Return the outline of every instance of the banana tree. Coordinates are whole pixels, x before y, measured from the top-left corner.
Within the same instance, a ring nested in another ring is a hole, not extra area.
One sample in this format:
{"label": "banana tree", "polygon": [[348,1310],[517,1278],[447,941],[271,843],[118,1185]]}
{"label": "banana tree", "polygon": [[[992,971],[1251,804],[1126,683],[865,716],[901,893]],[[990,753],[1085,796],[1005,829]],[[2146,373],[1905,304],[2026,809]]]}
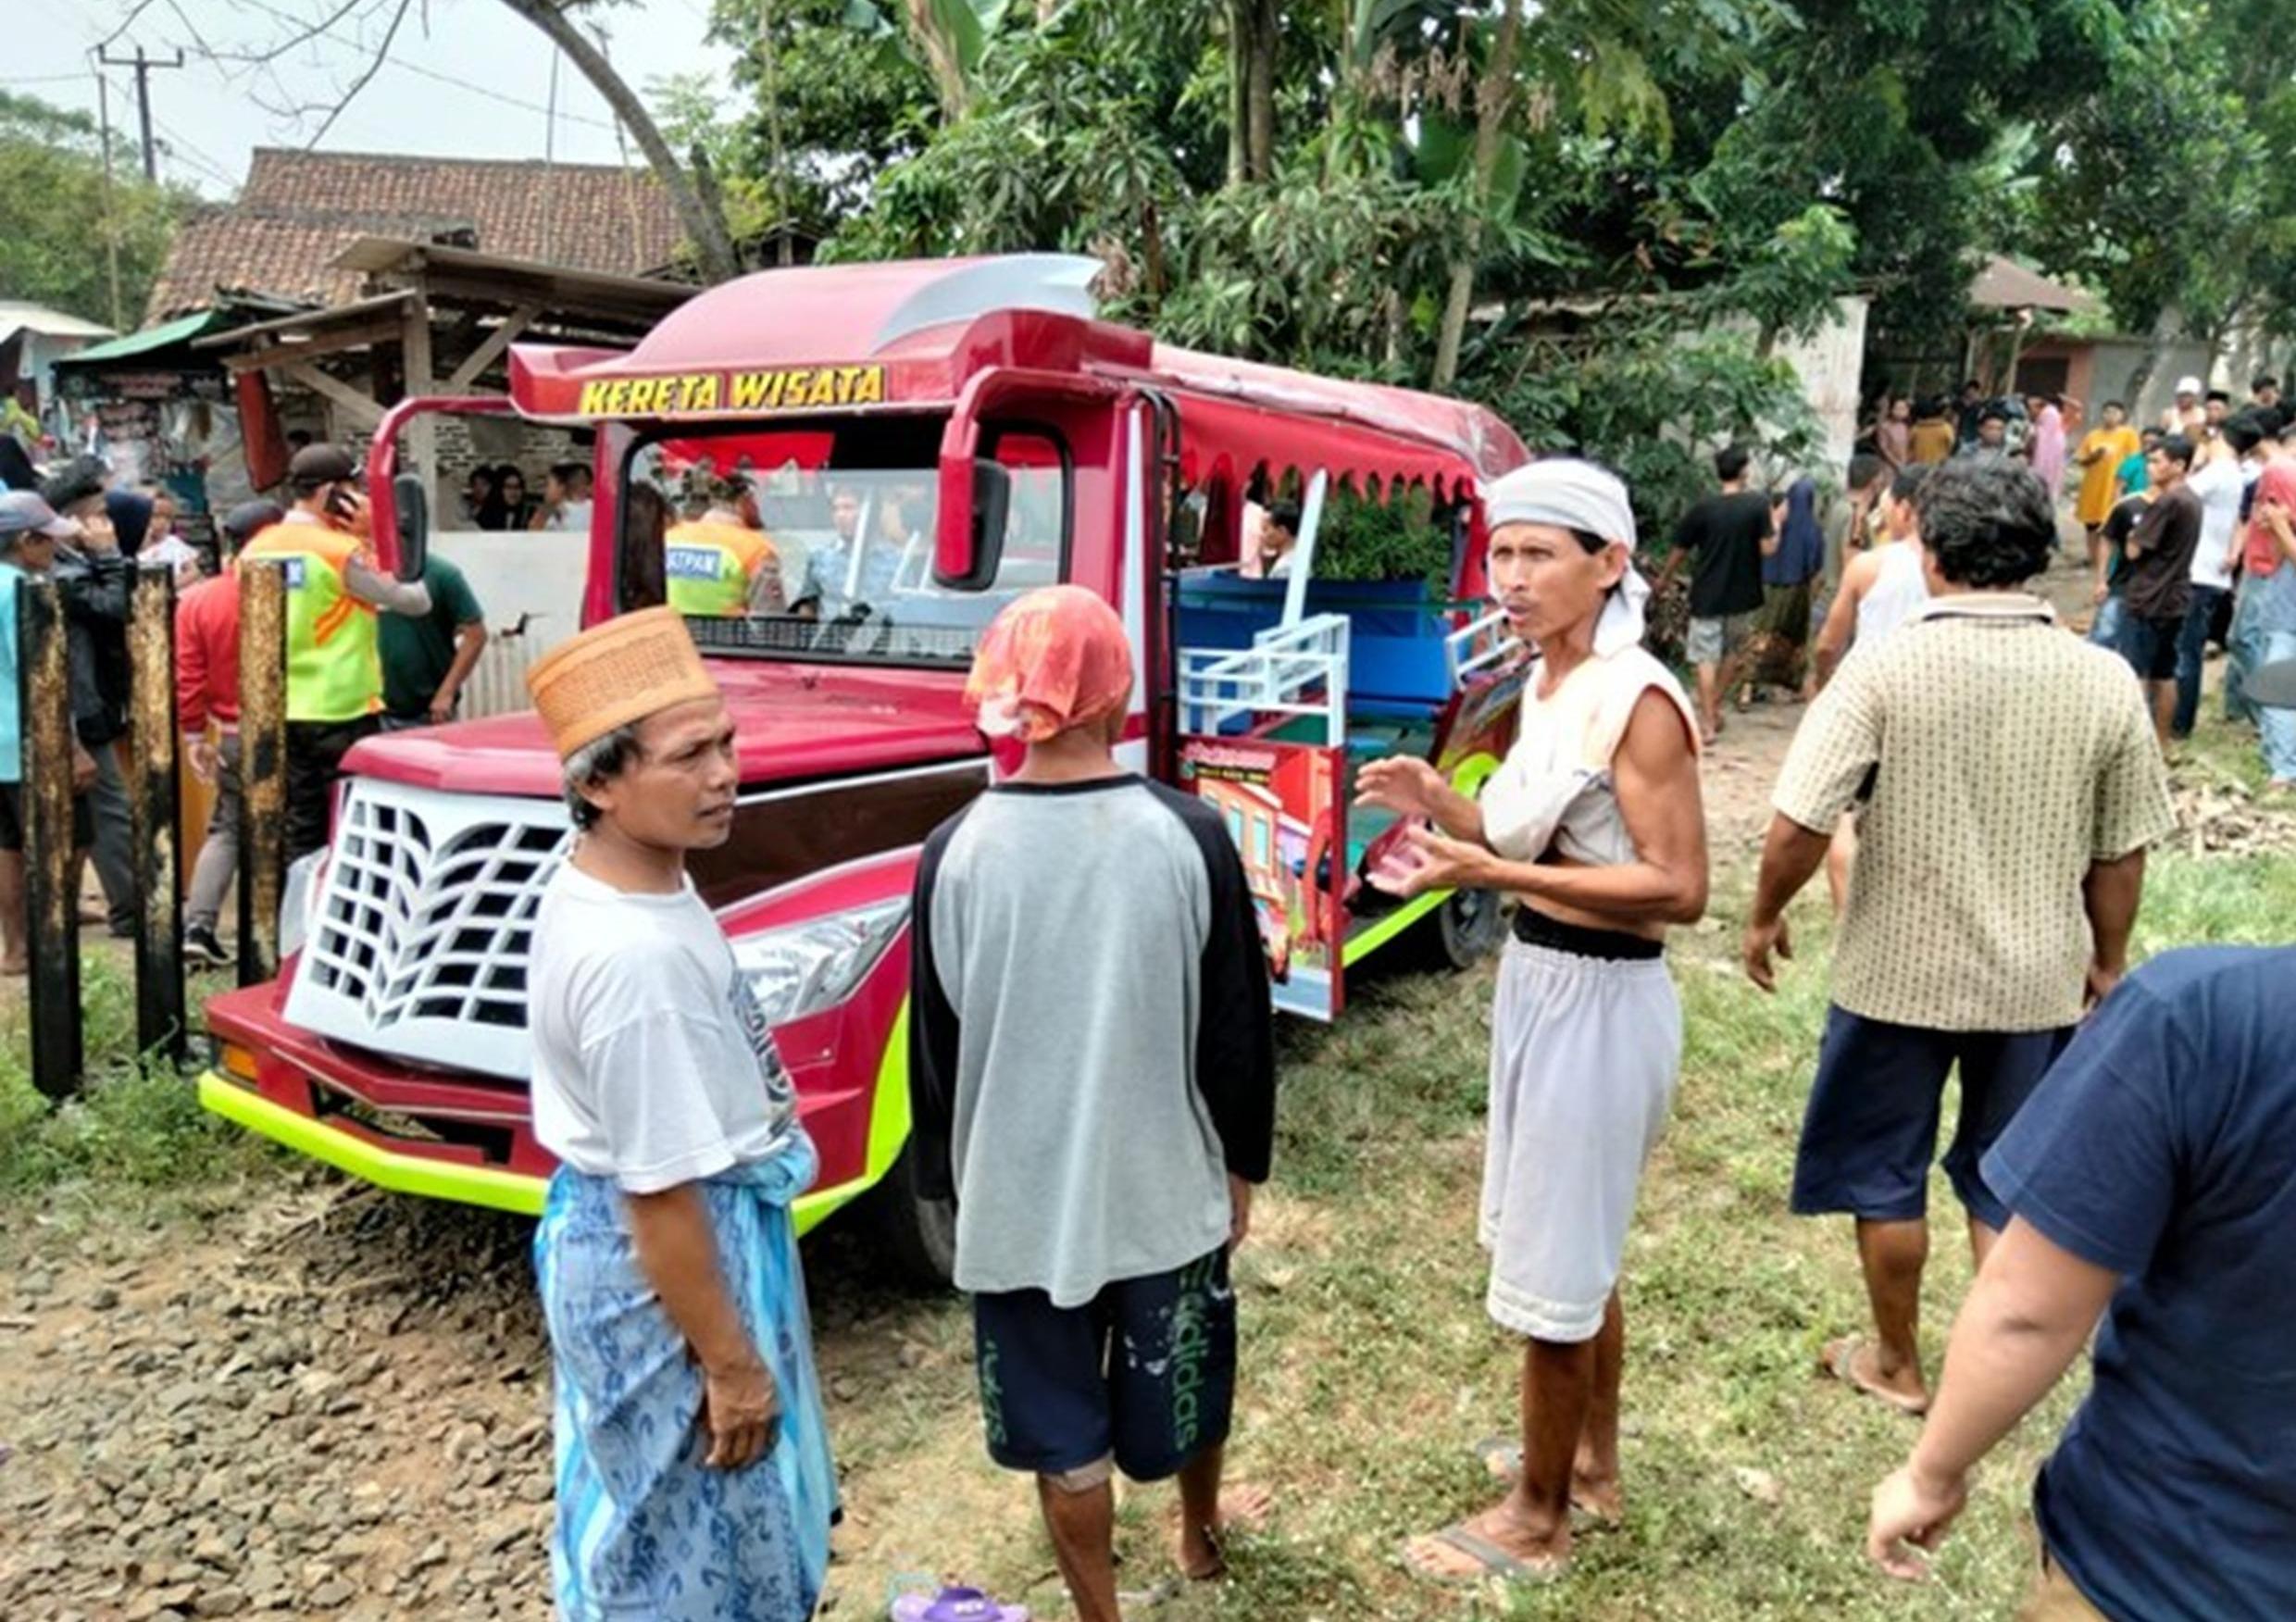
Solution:
{"label": "banana tree", "polygon": [[[902,22],[897,27],[875,0],[848,0],[846,25],[884,40],[891,48],[905,44],[918,56],[932,78],[944,123],[955,123],[971,106],[979,77],[1010,6],[1011,0],[896,0]],[[1033,10],[1038,27],[1055,21],[1061,6],[1053,0],[1036,0]]]}

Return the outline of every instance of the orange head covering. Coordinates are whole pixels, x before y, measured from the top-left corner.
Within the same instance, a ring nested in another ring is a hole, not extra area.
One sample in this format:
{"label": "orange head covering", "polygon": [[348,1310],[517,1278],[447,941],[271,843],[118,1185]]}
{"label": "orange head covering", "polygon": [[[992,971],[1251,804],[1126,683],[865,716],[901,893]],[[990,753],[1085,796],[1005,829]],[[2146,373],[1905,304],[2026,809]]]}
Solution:
{"label": "orange head covering", "polygon": [[618,728],[683,703],[718,696],[718,690],[698,653],[680,613],[661,607],[627,614],[601,623],[548,652],[530,668],[525,681],[562,760]]}
{"label": "orange head covering", "polygon": [[1063,585],[1034,590],[1010,603],[990,626],[980,645],[965,691],[966,703],[978,708],[980,730],[993,737],[1013,736],[1032,743],[1123,712],[1132,687],[1131,651],[1120,618],[1100,597],[1079,587]]}

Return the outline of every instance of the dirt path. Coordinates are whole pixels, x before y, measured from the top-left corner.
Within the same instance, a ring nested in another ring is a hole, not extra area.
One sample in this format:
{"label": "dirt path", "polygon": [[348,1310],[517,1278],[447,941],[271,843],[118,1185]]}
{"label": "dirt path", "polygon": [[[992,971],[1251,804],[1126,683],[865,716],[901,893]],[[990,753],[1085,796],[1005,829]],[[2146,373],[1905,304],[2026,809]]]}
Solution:
{"label": "dirt path", "polygon": [[[277,1177],[218,1193],[215,1215],[150,1226],[122,1215],[19,1224],[0,1247],[0,1577],[9,1618],[141,1619],[264,1614],[290,1616],[540,1618],[549,1615],[546,1543],[551,1488],[546,1350],[532,1292],[524,1221],[381,1194],[282,1157]],[[832,1617],[879,1616],[888,1574],[933,1566],[956,1547],[1005,1549],[1007,1568],[1025,1564],[1035,1530],[1022,1494],[981,1459],[970,1404],[969,1333],[953,1302],[908,1297],[875,1278],[866,1248],[834,1227],[808,1248],[819,1351],[844,1473],[847,1522],[838,1534]],[[1706,768],[1707,808],[1716,860],[1744,860],[1767,820],[1766,797],[1802,707],[1775,703],[1732,717]],[[1123,1520],[1131,1548],[1154,1550],[1162,1497],[1128,1501]],[[1312,1211],[1272,1203],[1262,1222],[1273,1255]],[[2068,608],[2079,581],[2063,570],[2050,583]],[[1161,1615],[1190,1618],[1210,1603],[1187,1599]],[[1052,1603],[1049,1568],[1027,1599]]]}

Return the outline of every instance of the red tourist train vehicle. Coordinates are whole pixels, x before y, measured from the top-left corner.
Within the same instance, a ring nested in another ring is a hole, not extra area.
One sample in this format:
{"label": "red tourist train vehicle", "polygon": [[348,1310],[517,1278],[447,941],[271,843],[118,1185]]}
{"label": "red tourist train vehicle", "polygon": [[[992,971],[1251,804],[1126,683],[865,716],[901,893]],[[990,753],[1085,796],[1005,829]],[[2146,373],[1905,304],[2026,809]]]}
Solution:
{"label": "red tourist train vehicle", "polygon": [[[920,842],[1000,769],[960,700],[974,641],[1001,605],[1031,587],[1068,580],[1101,593],[1124,618],[1140,673],[1119,754],[1130,767],[1200,792],[1226,816],[1259,902],[1279,1007],[1323,1019],[1341,1011],[1349,971],[1409,931],[1463,965],[1496,942],[1495,901],[1466,892],[1395,903],[1363,880],[1398,830],[1349,809],[1354,768],[1389,753],[1420,753],[1470,790],[1504,752],[1520,688],[1482,600],[1479,488],[1527,455],[1503,421],[1460,402],[1181,351],[1092,316],[1089,260],[1032,256],[772,270],[707,291],[668,318],[631,352],[514,347],[509,397],[407,401],[379,429],[370,460],[381,547],[416,557],[428,540],[425,482],[396,471],[403,432],[428,413],[507,413],[593,434],[595,486],[582,621],[660,602],[682,569],[675,515],[697,468],[746,488],[785,577],[818,582],[809,611],[688,616],[738,720],[742,788],[733,837],[692,865],[771,1019],[822,1158],[819,1182],[797,1207],[802,1229],[867,1193],[897,1255],[919,1271],[946,1273],[950,1214],[914,1197],[906,1172],[907,896]],[[209,1004],[218,1056],[199,1096],[218,1115],[385,1188],[518,1211],[539,1212],[552,1160],[530,1132],[523,985],[537,899],[570,839],[556,759],[536,717],[523,713],[371,738],[352,753],[329,847],[291,874],[281,976]],[[1319,580],[1316,543],[1339,510],[1405,515],[1451,559],[1447,580]],[[1299,542],[1279,579],[1243,578],[1248,525],[1296,492]]]}

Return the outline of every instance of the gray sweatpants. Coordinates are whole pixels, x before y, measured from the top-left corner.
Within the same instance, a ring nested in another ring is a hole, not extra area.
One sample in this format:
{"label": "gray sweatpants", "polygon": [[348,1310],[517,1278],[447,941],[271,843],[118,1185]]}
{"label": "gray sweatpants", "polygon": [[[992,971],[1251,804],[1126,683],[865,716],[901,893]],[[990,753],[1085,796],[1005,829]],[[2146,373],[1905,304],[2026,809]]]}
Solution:
{"label": "gray sweatpants", "polygon": [[1503,1329],[1539,1340],[1570,1344],[1594,1337],[1617,1279],[1643,1164],[1662,1134],[1678,1083],[1682,1040],[1680,1005],[1664,959],[1613,962],[1510,939],[1504,951],[1493,1007],[1487,1151],[1481,1205],[1480,1241],[1491,1255],[1486,1310]]}
{"label": "gray sweatpants", "polygon": [[185,911],[186,930],[216,930],[225,896],[237,871],[241,809],[241,741],[237,733],[226,733],[219,739],[216,794],[208,827],[193,871]]}

